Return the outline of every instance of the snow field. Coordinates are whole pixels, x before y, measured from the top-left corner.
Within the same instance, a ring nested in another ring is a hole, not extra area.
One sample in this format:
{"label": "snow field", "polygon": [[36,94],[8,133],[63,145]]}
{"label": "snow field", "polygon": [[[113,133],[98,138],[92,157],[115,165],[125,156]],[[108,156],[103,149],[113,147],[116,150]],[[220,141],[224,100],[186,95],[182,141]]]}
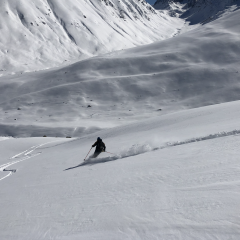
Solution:
{"label": "snow field", "polygon": [[[19,148],[20,155],[16,152],[6,152],[5,156],[14,156],[19,159],[29,153],[33,156],[37,153],[40,155],[12,165],[10,169],[17,169],[16,173],[0,181],[2,215],[0,227],[1,236],[6,239],[122,239],[238,239],[240,234],[238,225],[239,205],[238,197],[239,187],[239,160],[238,147],[240,143],[239,130],[239,115],[240,102],[227,103],[168,114],[162,117],[116,128],[106,130],[77,139],[64,142],[52,140],[50,144],[42,145],[50,140],[44,138],[12,139],[1,142],[10,149],[14,140],[20,142],[22,147]],[[83,160],[91,146],[98,136],[102,137],[107,146],[107,151],[117,154],[115,157],[103,152],[97,159],[88,161],[83,165]]]}
{"label": "snow field", "polygon": [[[143,1],[125,0],[121,1],[65,0],[44,0],[24,1],[8,0],[0,3],[0,50],[2,73],[0,80],[0,136],[31,137],[31,138],[0,138],[0,178],[1,211],[0,224],[0,239],[13,240],[76,240],[113,240],[146,239],[177,240],[236,240],[240,238],[239,217],[240,159],[239,154],[240,124],[239,82],[240,78],[239,59],[240,50],[239,39],[239,9],[234,6],[213,18],[204,26],[193,26],[191,31],[183,33],[189,29],[182,20],[169,17],[168,12],[157,13]],[[95,159],[83,160],[97,137],[101,137],[107,146],[107,151]],[[104,54],[68,65],[74,59],[148,43],[178,35],[177,37],[136,48]],[[24,71],[40,69],[62,63],[67,66],[38,72],[22,73]],[[32,138],[44,135],[49,138]],[[4,75],[13,71],[13,75]]]}

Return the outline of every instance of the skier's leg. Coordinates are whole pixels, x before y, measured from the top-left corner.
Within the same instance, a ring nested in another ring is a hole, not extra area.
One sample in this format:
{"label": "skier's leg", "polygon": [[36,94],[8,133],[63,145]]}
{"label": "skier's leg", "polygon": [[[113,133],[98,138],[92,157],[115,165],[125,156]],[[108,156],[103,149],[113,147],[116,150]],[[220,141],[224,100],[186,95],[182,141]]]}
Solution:
{"label": "skier's leg", "polygon": [[94,153],[91,157],[91,158],[95,158],[102,152],[94,152]]}

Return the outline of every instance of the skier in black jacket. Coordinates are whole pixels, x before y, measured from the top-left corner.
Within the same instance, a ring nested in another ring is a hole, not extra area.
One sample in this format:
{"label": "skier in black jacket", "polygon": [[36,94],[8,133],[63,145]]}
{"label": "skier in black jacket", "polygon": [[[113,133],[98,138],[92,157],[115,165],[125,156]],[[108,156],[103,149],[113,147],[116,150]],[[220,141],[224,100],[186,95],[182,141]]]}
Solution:
{"label": "skier in black jacket", "polygon": [[105,144],[104,143],[100,137],[98,137],[96,142],[91,146],[93,147],[97,146],[96,147],[94,154],[90,157],[92,158],[96,158],[101,152],[105,152],[106,148]]}

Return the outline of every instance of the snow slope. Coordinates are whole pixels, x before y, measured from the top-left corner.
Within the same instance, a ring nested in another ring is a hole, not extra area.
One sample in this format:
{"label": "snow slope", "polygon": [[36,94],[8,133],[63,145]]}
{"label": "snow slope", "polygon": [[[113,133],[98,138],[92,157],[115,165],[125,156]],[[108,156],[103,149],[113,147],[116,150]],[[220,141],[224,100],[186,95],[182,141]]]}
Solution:
{"label": "snow slope", "polygon": [[[153,119],[121,127],[111,129],[63,143],[61,139],[32,138],[28,139],[12,139],[1,142],[1,169],[16,171],[15,173],[6,171],[2,172],[0,184],[1,200],[0,237],[5,240],[40,239],[66,239],[70,240],[81,239],[160,239],[164,240],[179,239],[189,240],[196,239],[210,240],[215,239],[223,240],[227,239],[238,240],[240,236],[239,225],[239,201],[240,163],[239,159],[240,129],[239,123],[240,113],[240,101],[232,102],[173,113]],[[108,151],[116,154],[102,153],[98,159],[83,163],[83,159],[97,136],[102,136]],[[19,161],[10,166],[4,167],[14,161]]]}
{"label": "snow slope", "polygon": [[165,9],[168,10],[171,16],[179,16],[184,19],[191,22],[191,24],[199,24],[197,23],[205,24],[214,20],[218,18],[226,11],[233,10],[240,7],[240,0],[183,0],[157,0],[154,5],[155,9],[161,10]]}
{"label": "snow slope", "polygon": [[89,59],[61,68],[34,73],[18,74],[0,78],[0,118],[1,122],[0,135],[19,136],[81,136],[103,129],[130,123],[140,119],[152,117],[183,109],[192,108],[231,101],[239,100],[240,60],[240,47],[239,43],[240,35],[240,27],[239,22],[240,10],[227,13],[215,21],[173,38],[144,46],[112,53]]}
{"label": "snow slope", "polygon": [[157,12],[144,0],[139,1],[135,0],[60,0],[5,0],[0,2],[0,75],[23,71],[31,71],[48,68],[108,52],[137,46],[168,38],[178,32],[177,29],[183,27],[185,21],[172,18],[166,14]]}

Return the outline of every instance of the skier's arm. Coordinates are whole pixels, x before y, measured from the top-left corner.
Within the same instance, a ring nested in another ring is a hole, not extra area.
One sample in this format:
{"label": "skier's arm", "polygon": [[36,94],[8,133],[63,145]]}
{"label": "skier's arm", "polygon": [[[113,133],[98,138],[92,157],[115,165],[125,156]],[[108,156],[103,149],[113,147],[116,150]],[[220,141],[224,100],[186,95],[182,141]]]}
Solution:
{"label": "skier's arm", "polygon": [[97,142],[96,142],[91,146],[94,147],[97,145]]}

